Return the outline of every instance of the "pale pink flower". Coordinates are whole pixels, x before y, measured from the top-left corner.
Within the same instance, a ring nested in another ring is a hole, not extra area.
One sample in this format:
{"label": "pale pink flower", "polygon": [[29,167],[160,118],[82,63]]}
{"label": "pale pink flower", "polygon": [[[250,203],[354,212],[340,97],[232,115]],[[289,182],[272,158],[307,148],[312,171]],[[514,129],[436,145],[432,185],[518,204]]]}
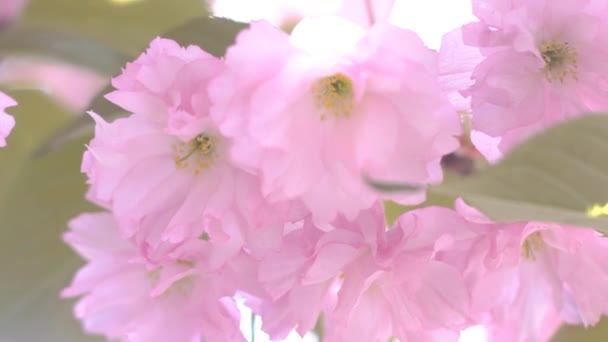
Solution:
{"label": "pale pink flower", "polygon": [[358,340],[365,341],[388,341],[392,336],[402,341],[457,341],[461,330],[471,325],[469,289],[464,277],[467,264],[456,262],[466,258],[469,249],[478,237],[478,233],[468,228],[470,224],[448,209],[433,207],[411,211],[402,216],[388,232],[382,232],[374,239],[367,233],[369,248],[343,269],[343,283],[338,295],[339,299],[335,311],[326,314],[327,340],[331,342]]}
{"label": "pale pink flower", "polygon": [[395,0],[213,0],[213,6],[214,14],[218,16],[227,17],[242,21],[265,20],[276,26],[292,26],[298,23],[302,18],[332,15],[341,16],[365,26],[371,26],[378,22],[387,21]]}
{"label": "pale pink flower", "polygon": [[118,227],[109,213],[83,214],[70,222],[71,229],[63,236],[66,242],[88,262],[76,275],[71,285],[62,292],[64,297],[82,296],[75,305],[75,314],[82,322],[87,333],[102,335],[111,340],[134,341],[162,341],[191,342],[203,340],[208,341],[246,341],[239,331],[239,314],[232,297],[236,290],[236,284],[227,272],[217,272],[209,269],[206,260],[206,247],[204,241],[198,241],[196,248],[185,248],[175,254],[175,260],[154,266],[148,266],[137,261],[138,257],[137,249],[128,242],[120,238]]}
{"label": "pale pink flower", "polygon": [[487,338],[487,342],[546,342],[551,341],[551,339],[563,323],[558,312],[550,310],[545,312],[541,320],[535,323],[537,331],[535,334],[530,337],[524,336],[526,334],[522,334],[522,325],[519,319],[514,317],[507,319],[500,324],[486,326]]}
{"label": "pale pink flower", "polygon": [[441,42],[441,47],[439,51],[439,65],[440,83],[442,88],[448,95],[450,101],[457,110],[463,112],[471,112],[470,99],[462,95],[460,91],[469,87],[474,83],[471,77],[473,71],[477,65],[481,62],[483,57],[477,48],[468,46],[463,43],[462,31],[460,28],[449,32],[444,35]]}
{"label": "pale pink flower", "polygon": [[17,104],[14,100],[5,94],[0,91],[0,147],[6,147],[6,139],[11,132],[15,125],[15,121],[13,117],[5,112],[7,107],[11,107]]}
{"label": "pale pink flower", "polygon": [[0,64],[0,83],[16,88],[26,87],[39,89],[52,98],[69,111],[79,114],[88,109],[93,99],[109,82],[109,78],[82,67],[50,61],[20,57],[14,57],[4,58]]}
{"label": "pale pink flower", "polygon": [[[204,233],[230,240],[238,251],[242,242],[240,228],[243,218],[237,204],[244,204],[254,208],[259,200],[256,196],[258,184],[255,178],[233,167],[227,157],[226,142],[212,127],[201,129],[202,135],[188,142],[184,142],[175,136],[165,133],[164,126],[137,114],[108,123],[93,113],[96,124],[96,134],[83,158],[82,171],[88,174],[90,187],[87,198],[112,210],[118,221],[125,237],[131,237],[144,248],[153,250],[167,248],[164,243],[175,244],[191,238],[197,238]],[[236,195],[243,197],[243,201],[236,202]]]}
{"label": "pale pink flower", "polygon": [[[295,28],[291,37],[264,22],[254,23],[238,36],[236,45],[229,49],[226,56],[226,71],[211,83],[212,115],[219,123],[222,133],[233,138],[232,155],[235,160],[259,173],[262,180],[262,191],[271,201],[300,198],[312,212],[317,222],[328,222],[340,213],[353,220],[359,211],[369,207],[381,196],[369,188],[364,180],[365,176],[381,180],[421,184],[441,182],[440,158],[458,147],[456,136],[461,131],[458,116],[439,87],[436,53],[426,48],[415,34],[389,25],[376,25],[368,33],[353,24],[337,18],[306,19]],[[424,200],[424,193],[416,192],[399,199],[402,203],[416,203]]]}
{"label": "pale pink flower", "polygon": [[112,80],[112,85],[117,89],[105,97],[130,112],[147,116],[150,119],[166,125],[167,132],[177,135],[186,141],[192,139],[200,133],[201,126],[206,124],[209,105],[206,88],[208,81],[223,70],[223,64],[220,60],[205,52],[197,46],[193,45],[182,48],[173,40],[157,38],[151,42],[149,49],[134,61],[128,64],[121,74]]}
{"label": "pale pink flower", "polygon": [[231,141],[221,134],[207,116],[206,76],[222,68],[222,63],[196,48],[183,49],[172,41],[156,39],[148,52],[133,63],[113,82],[119,89],[108,96],[111,100],[133,112],[130,116],[108,123],[96,114],[91,114],[96,122],[95,135],[83,157],[82,170],[87,174],[90,187],[87,198],[112,210],[125,237],[133,238],[142,249],[142,253],[154,260],[162,259],[164,253],[172,249],[171,245],[206,234],[213,242],[224,244],[226,254],[221,258],[226,260],[241,248],[243,241],[242,227],[247,227],[262,202],[258,179],[234,166],[229,155]]}
{"label": "pale pink flower", "polygon": [[608,62],[602,57],[608,53],[608,26],[605,19],[606,5],[598,1],[542,0],[529,1],[513,0],[475,0],[472,7],[481,22],[464,25],[463,30],[465,43],[479,48],[486,59],[475,68],[472,76],[475,83],[464,93],[471,96],[471,102],[474,128],[487,136],[479,150],[485,154],[494,154],[484,151],[498,149],[503,153],[508,151],[515,145],[530,136],[548,127],[573,117],[608,109]]}
{"label": "pale pink flower", "polygon": [[459,213],[487,230],[487,236],[470,249],[470,267],[466,277],[471,285],[472,311],[478,314],[481,323],[486,324],[491,335],[498,341],[519,341],[523,342],[546,341],[558,325],[557,320],[589,326],[597,323],[602,315],[608,313],[608,294],[596,289],[608,287],[608,267],[604,261],[608,256],[608,240],[592,229],[534,222],[504,224],[492,223],[473,209],[459,202],[457,208]]}
{"label": "pale pink flower", "polygon": [[314,224],[311,219],[307,218],[301,222],[290,223],[285,229],[281,245],[276,251],[269,251],[259,264],[257,279],[261,289],[253,293],[250,288],[246,292],[255,295],[246,302],[263,320],[263,329],[274,339],[285,338],[294,328],[302,336],[313,328],[322,310],[332,303],[333,292],[340,271],[346,263],[353,260],[359,252],[357,244],[361,245],[361,235],[339,227],[332,227],[331,233],[326,233]]}
{"label": "pale pink flower", "polygon": [[386,341],[393,336],[405,341],[417,341],[423,339],[441,341],[457,340],[460,330],[471,323],[468,316],[469,304],[468,288],[463,276],[464,264],[451,264],[438,258],[466,260],[468,248],[478,235],[466,228],[468,223],[453,212],[446,209],[433,208],[414,211],[407,214],[388,232],[380,203],[370,209],[361,211],[355,220],[350,221],[340,216],[327,227],[316,226],[310,218],[286,228],[282,246],[262,259],[259,265],[258,280],[263,290],[256,289],[248,303],[263,319],[263,329],[275,339],[285,337],[294,326],[301,335],[314,326],[319,314],[323,312],[327,341]]}

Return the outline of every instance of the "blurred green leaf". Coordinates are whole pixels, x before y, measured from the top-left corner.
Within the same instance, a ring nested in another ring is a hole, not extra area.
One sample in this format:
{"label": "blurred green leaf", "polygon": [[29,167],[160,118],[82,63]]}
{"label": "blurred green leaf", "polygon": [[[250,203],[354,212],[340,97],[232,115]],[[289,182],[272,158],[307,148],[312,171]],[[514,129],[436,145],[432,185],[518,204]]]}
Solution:
{"label": "blurred green leaf", "polygon": [[3,237],[0,241],[0,258],[6,262],[0,263],[0,273],[2,277],[0,284],[0,341],[26,342],[37,341],[59,342],[70,341],[89,341],[98,340],[85,337],[77,321],[72,316],[72,302],[59,299],[59,291],[67,285],[81,261],[61,240],[61,235],[66,229],[66,220],[93,207],[84,200],[85,181],[79,170],[81,156],[84,149],[83,141],[74,142],[55,154],[36,160],[28,159],[30,152],[46,134],[70,119],[61,109],[36,91],[11,93],[21,104],[13,110],[18,123],[9,139],[9,145],[0,151],[1,173],[0,178],[0,223]]}
{"label": "blurred green leaf", "polygon": [[[60,128],[54,131],[41,142],[31,154],[33,158],[38,158],[46,155],[59,149],[66,144],[77,139],[93,135],[94,131],[94,121],[88,114],[84,113],[81,115],[77,116]],[[90,106],[90,110],[103,116],[106,120],[111,121],[116,118],[128,115],[124,110],[106,99],[105,95],[115,89],[110,85],[101,91],[99,95],[93,100]]]}
{"label": "blurred green leaf", "polygon": [[604,233],[608,233],[608,217],[591,218],[586,214],[587,210],[596,204],[603,205],[608,203],[608,159],[605,155],[608,150],[608,115],[590,115],[552,128],[522,144],[499,163],[465,179],[446,182],[439,186],[430,188],[429,192],[446,196],[463,197],[466,202],[479,209],[493,219],[499,221],[538,220],[596,228]]}
{"label": "blurred green leaf", "polygon": [[114,75],[130,58],[125,54],[119,52],[108,46],[98,43],[91,39],[77,34],[51,30],[43,30],[32,28],[17,27],[8,30],[0,31],[0,55],[7,56],[24,56],[56,60],[64,63],[86,67],[103,75]]}
{"label": "blurred green leaf", "polygon": [[75,32],[92,38],[117,50],[132,56],[139,54],[149,43],[153,38],[190,19],[209,15],[204,1],[200,0],[146,0],[123,4],[118,4],[109,0],[30,0],[26,11],[17,26],[37,27],[68,32]]}
{"label": "blurred green leaf", "polygon": [[225,18],[209,17],[202,17],[193,19],[178,26],[163,34],[164,37],[173,39],[182,45],[197,45],[214,56],[219,57],[223,56],[229,46],[233,45],[239,32],[247,27],[249,24],[234,21]]}
{"label": "blurred green leaf", "polygon": [[608,319],[603,319],[595,326],[586,328],[580,325],[573,326],[571,325],[563,325],[551,340],[551,342],[570,342],[574,341],[579,342],[604,342],[608,340]]}

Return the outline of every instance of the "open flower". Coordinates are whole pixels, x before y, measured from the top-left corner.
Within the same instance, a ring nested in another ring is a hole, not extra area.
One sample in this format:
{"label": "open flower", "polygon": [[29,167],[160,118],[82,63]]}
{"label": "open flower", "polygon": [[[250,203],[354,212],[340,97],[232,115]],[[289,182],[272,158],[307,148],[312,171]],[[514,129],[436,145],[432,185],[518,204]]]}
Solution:
{"label": "open flower", "polygon": [[75,307],[75,315],[82,321],[87,332],[102,335],[109,339],[137,342],[162,341],[190,342],[195,341],[246,341],[239,331],[239,314],[232,297],[236,290],[236,285],[226,271],[216,272],[208,268],[205,242],[199,241],[197,248],[185,248],[174,254],[175,259],[152,267],[138,261],[138,252],[136,247],[121,239],[118,228],[111,214],[107,213],[82,214],[70,222],[70,231],[64,235],[64,240],[89,262],[76,275],[71,285],[62,292],[65,297],[81,296]]}
{"label": "open flower", "polygon": [[479,235],[466,228],[469,224],[451,210],[434,208],[413,211],[405,215],[388,232],[381,205],[377,203],[373,208],[361,211],[357,218],[351,221],[341,216],[332,222],[330,228],[316,226],[310,218],[290,227],[286,232],[281,247],[261,260],[257,277],[265,295],[259,295],[248,303],[263,317],[263,329],[274,338],[281,338],[294,328],[301,334],[313,327],[319,314],[323,313],[326,333],[324,339],[331,341],[386,341],[393,337],[406,341],[430,340],[443,341],[457,340],[460,329],[470,325],[468,286],[464,279],[465,264],[450,260],[466,260],[467,248]]}
{"label": "open flower", "polygon": [[602,315],[608,313],[608,294],[596,289],[608,287],[608,267],[604,261],[608,256],[608,239],[592,229],[537,222],[526,222],[507,224],[493,223],[460,201],[457,206],[458,212],[469,221],[474,222],[480,231],[486,230],[487,235],[469,250],[471,266],[466,276],[471,286],[472,310],[481,322],[487,325],[490,334],[497,341],[517,341],[521,342],[546,341],[560,321],[588,326],[596,324]]}
{"label": "open flower", "polygon": [[[379,197],[364,181],[365,176],[383,180],[422,184],[441,182],[442,174],[439,162],[442,156],[456,149],[458,145],[456,137],[460,132],[458,116],[439,87],[436,53],[426,48],[415,34],[389,25],[377,25],[367,33],[358,26],[338,18],[315,19],[301,21],[290,36],[263,22],[254,23],[238,36],[236,44],[228,50],[226,57],[226,71],[211,83],[210,94],[213,104],[211,116],[219,123],[220,131],[233,139],[232,156],[242,165],[258,173],[262,180],[262,192],[272,201],[301,198],[318,222],[329,222],[340,213],[353,220],[360,210],[370,207]],[[424,192],[417,192],[399,199],[405,203],[418,203],[424,199]]]}
{"label": "open flower", "polygon": [[475,13],[481,21],[465,25],[463,29],[465,43],[480,48],[485,60],[475,68],[472,77],[475,83],[464,93],[471,96],[471,102],[474,128],[482,133],[479,148],[482,153],[492,155],[497,148],[503,153],[510,150],[515,144],[545,128],[573,117],[608,109],[608,62],[602,57],[608,53],[608,28],[604,16],[606,8],[596,1],[537,0],[533,1],[479,0],[473,2]]}
{"label": "open flower", "polygon": [[125,69],[123,74],[113,81],[118,90],[108,95],[109,99],[134,113],[109,123],[95,113],[91,114],[96,122],[95,135],[83,157],[82,170],[87,174],[90,187],[87,198],[110,209],[115,216],[125,237],[131,238],[153,259],[162,258],[162,251],[169,251],[174,244],[204,235],[216,243],[220,239],[236,254],[242,245],[242,229],[254,219],[262,200],[257,179],[234,165],[229,154],[231,140],[223,135],[207,115],[209,105],[206,93],[207,82],[211,76],[221,71],[223,63],[194,47],[184,49],[172,41],[156,39],[148,51]]}

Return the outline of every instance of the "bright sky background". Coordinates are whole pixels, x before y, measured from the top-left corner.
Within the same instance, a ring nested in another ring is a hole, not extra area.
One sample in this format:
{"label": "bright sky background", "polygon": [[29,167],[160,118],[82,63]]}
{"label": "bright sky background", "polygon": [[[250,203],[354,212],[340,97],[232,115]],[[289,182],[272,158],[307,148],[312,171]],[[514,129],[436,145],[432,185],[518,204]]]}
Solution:
{"label": "bright sky background", "polygon": [[[439,49],[442,35],[459,27],[463,24],[475,20],[471,12],[470,0],[396,0],[390,20],[395,25],[416,31],[430,48]],[[214,8],[216,14],[242,21],[265,19],[277,21],[282,15],[285,9],[281,9],[281,4],[286,8],[296,8],[296,11],[304,12],[317,10],[330,12],[332,9],[339,8],[341,1],[364,1],[362,0],[216,0]]]}
{"label": "bright sky background", "polygon": [[395,25],[415,31],[424,40],[428,47],[435,49],[439,49],[441,43],[441,39],[444,34],[457,28],[468,22],[476,21],[476,19],[472,14],[470,0],[396,0],[390,20]]}

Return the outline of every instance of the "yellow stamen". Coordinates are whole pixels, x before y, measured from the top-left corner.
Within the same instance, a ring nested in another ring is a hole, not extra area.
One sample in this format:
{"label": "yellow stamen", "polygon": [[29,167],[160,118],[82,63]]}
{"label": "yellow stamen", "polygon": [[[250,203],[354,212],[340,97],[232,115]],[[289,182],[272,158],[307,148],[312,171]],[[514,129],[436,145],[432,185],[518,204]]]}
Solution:
{"label": "yellow stamen", "polygon": [[341,73],[336,74],[322,78],[316,81],[312,88],[317,108],[321,111],[321,121],[326,120],[328,115],[336,117],[349,117],[354,107],[354,87],[352,79]]}
{"label": "yellow stamen", "polygon": [[[168,296],[172,294],[176,294],[187,296],[191,291],[195,284],[196,279],[193,275],[189,275],[176,281],[169,287],[162,292],[160,296],[164,297]],[[164,268],[160,267],[146,273],[148,278],[155,286],[160,280]],[[179,265],[189,268],[193,268],[197,265],[194,261],[179,259],[175,262]]]}
{"label": "yellow stamen", "polygon": [[532,261],[536,260],[536,253],[540,252],[546,248],[545,242],[542,238],[541,232],[535,232],[528,236],[522,245],[522,257],[528,261]]}
{"label": "yellow stamen", "polygon": [[186,143],[181,142],[173,146],[173,149],[176,154],[174,159],[176,168],[181,169],[189,168],[191,164],[189,161],[192,160],[193,164],[193,171],[196,176],[203,170],[209,168],[217,157],[217,138],[208,135],[200,134],[193,139]]}
{"label": "yellow stamen", "polygon": [[577,57],[578,57],[576,49],[569,45],[568,42],[561,42],[550,40],[541,45],[541,55],[546,64],[543,70],[546,78],[550,83],[557,79],[563,83],[565,79],[569,76],[574,80],[578,80],[577,71],[578,67],[577,62]]}

